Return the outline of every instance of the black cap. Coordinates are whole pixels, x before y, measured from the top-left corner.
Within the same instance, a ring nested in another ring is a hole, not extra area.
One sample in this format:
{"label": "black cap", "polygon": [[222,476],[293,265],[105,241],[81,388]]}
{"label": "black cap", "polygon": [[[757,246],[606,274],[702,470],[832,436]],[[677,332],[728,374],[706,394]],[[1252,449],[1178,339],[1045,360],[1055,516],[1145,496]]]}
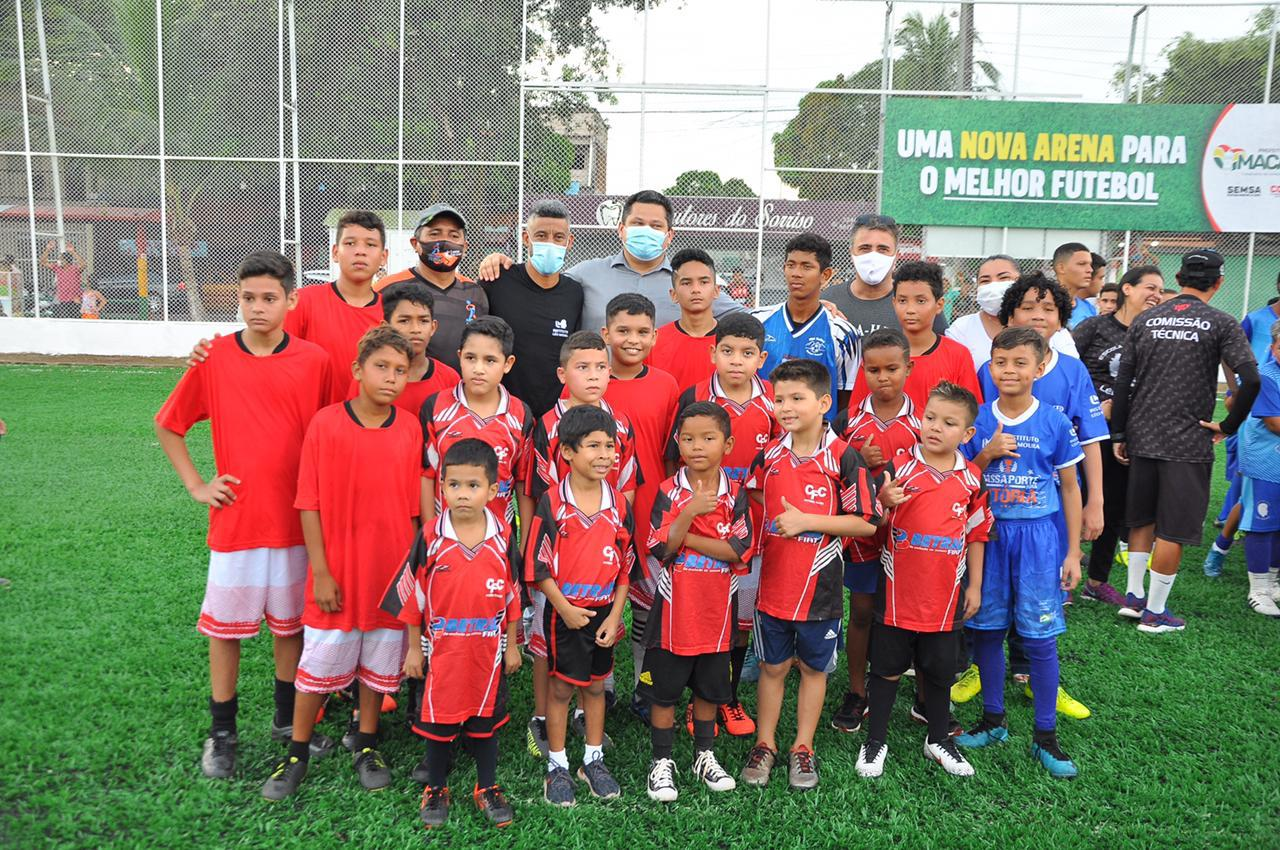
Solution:
{"label": "black cap", "polygon": [[1183,255],[1179,274],[1199,278],[1205,278],[1211,276],[1215,278],[1221,275],[1221,270],[1224,264],[1224,259],[1220,253],[1212,249],[1205,248],[1193,251]]}
{"label": "black cap", "polygon": [[466,223],[464,217],[452,206],[446,203],[438,203],[426,209],[423,213],[415,229],[415,232],[428,224],[441,215],[449,215],[457,220],[464,232],[466,229]]}

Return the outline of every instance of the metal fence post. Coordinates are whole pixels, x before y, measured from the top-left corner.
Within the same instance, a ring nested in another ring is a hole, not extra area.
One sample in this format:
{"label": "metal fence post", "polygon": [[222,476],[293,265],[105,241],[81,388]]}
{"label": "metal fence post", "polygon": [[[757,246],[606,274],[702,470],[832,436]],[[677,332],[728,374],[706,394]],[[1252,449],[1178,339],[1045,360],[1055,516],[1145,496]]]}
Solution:
{"label": "metal fence post", "polygon": [[[1275,66],[1277,39],[1277,19],[1280,15],[1280,7],[1272,6],[1272,13],[1268,53],[1263,90],[1263,104],[1271,103],[1272,85],[1272,78],[1274,74]],[[1249,312],[1249,302],[1256,245],[1256,232],[1251,231],[1248,237],[1242,310],[1242,317]]]}
{"label": "metal fence post", "polygon": [[645,189],[645,143],[647,92],[647,74],[649,11],[649,0],[644,0],[642,27],[642,53],[640,103],[639,128],[639,143],[638,182],[641,189]]}
{"label": "metal fence post", "polygon": [[[27,184],[29,235],[31,255],[31,270],[30,275],[33,297],[33,306],[35,317],[40,317],[40,305],[39,288],[40,269],[36,230],[33,166],[31,148],[29,107],[28,102],[29,95],[26,71],[23,13],[21,0],[15,0],[19,77],[21,89],[21,107],[24,145],[24,155]],[[22,302],[25,294],[20,291],[15,302],[21,308],[25,306]],[[19,289],[25,290],[25,283]],[[12,279],[10,284],[12,296]]]}
{"label": "metal fence post", "polygon": [[[287,181],[285,141],[285,0],[278,0],[277,5],[278,49],[277,54],[278,138],[279,228],[280,254],[285,255],[287,242],[288,206],[286,186]],[[301,277],[302,269],[295,267],[296,285],[300,286],[304,283]]]}
{"label": "metal fence post", "polygon": [[761,109],[760,174],[757,202],[756,231],[757,242],[754,305],[759,308],[762,292],[764,231],[764,204],[765,182],[768,172],[768,138],[769,96],[771,45],[771,0],[765,0],[764,88]]}
{"label": "metal fence post", "polygon": [[880,169],[876,179],[875,208],[877,212],[881,211],[883,187],[883,151],[885,143],[885,125],[887,105],[887,93],[892,87],[892,48],[894,9],[893,0],[888,0],[886,4],[884,30],[882,42],[881,77],[880,107],[879,112],[877,146],[880,156]]}
{"label": "metal fence post", "polygon": [[[164,322],[169,320],[169,291],[168,260],[169,254],[167,208],[167,178],[165,154],[165,116],[164,105],[163,36],[162,0],[156,0],[156,51],[158,153],[159,157],[161,269],[162,314]],[[186,286],[197,287],[197,281],[185,281]],[[198,288],[194,294],[195,304],[199,299]]]}
{"label": "metal fence post", "polygon": [[[519,69],[519,81],[517,167],[517,196],[514,239],[516,243],[516,261],[523,261],[523,240],[520,235],[524,225],[525,162],[526,158],[525,143],[527,60],[527,45],[529,0],[523,0],[521,22],[521,47]],[[589,169],[594,165],[594,150],[588,149]]]}
{"label": "metal fence post", "polygon": [[405,0],[399,0],[398,37],[398,90],[397,113],[397,164],[396,217],[394,229],[398,231],[403,225],[405,168],[404,164],[405,126],[404,104],[405,76],[405,18],[406,4]]}

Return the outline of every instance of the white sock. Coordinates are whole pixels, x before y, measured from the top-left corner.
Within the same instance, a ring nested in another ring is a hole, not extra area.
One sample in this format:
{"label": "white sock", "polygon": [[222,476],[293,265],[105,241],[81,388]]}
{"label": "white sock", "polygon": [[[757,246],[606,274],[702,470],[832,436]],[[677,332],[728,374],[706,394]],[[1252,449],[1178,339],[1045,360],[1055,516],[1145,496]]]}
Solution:
{"label": "white sock", "polygon": [[573,718],[576,719],[584,716],[585,712],[582,708],[576,708],[573,714]]}
{"label": "white sock", "polygon": [[586,744],[584,749],[583,766],[587,765],[597,760],[603,759],[603,750],[602,746]]}
{"label": "white sock", "polygon": [[1127,592],[1139,598],[1145,597],[1146,593],[1144,582],[1147,572],[1147,568],[1151,553],[1145,553],[1130,551],[1127,572]]}
{"label": "white sock", "polygon": [[1265,595],[1269,595],[1272,578],[1270,573],[1259,573],[1247,572],[1250,595],[1256,594]]}
{"label": "white sock", "polygon": [[1152,571],[1150,575],[1150,593],[1147,599],[1146,609],[1156,614],[1164,613],[1168,597],[1177,574],[1166,575]]}
{"label": "white sock", "polygon": [[1120,540],[1122,541],[1118,541],[1118,547],[1120,552],[1125,553],[1129,552],[1129,547],[1126,541]]}
{"label": "white sock", "polygon": [[549,751],[548,756],[548,773],[557,767],[568,769],[568,761],[565,749],[558,751]]}
{"label": "white sock", "polygon": [[540,721],[545,723],[546,719],[545,715],[541,716],[535,715],[531,718],[536,721]]}

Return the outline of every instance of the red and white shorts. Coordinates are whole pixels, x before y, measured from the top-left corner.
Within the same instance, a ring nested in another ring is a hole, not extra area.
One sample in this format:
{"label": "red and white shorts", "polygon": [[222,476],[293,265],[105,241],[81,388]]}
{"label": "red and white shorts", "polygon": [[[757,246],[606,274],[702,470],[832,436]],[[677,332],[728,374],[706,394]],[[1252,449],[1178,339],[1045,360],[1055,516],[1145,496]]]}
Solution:
{"label": "red and white shorts", "polygon": [[407,646],[407,631],[400,629],[353,630],[319,629],[308,626],[304,630],[304,642],[295,682],[296,688],[299,692],[325,694],[345,689],[358,678],[362,685],[382,693],[392,693],[399,689]]}
{"label": "red and white shorts", "polygon": [[229,552],[211,551],[206,588],[197,628],[200,633],[212,638],[235,640],[256,637],[264,617],[272,634],[278,637],[287,637],[301,633],[307,558],[304,545],[279,548],[256,548]]}
{"label": "red and white shorts", "polygon": [[529,595],[533,610],[533,615],[526,637],[527,650],[531,656],[544,659],[548,657],[546,636],[543,622],[545,609],[548,603],[544,593],[530,585]]}

